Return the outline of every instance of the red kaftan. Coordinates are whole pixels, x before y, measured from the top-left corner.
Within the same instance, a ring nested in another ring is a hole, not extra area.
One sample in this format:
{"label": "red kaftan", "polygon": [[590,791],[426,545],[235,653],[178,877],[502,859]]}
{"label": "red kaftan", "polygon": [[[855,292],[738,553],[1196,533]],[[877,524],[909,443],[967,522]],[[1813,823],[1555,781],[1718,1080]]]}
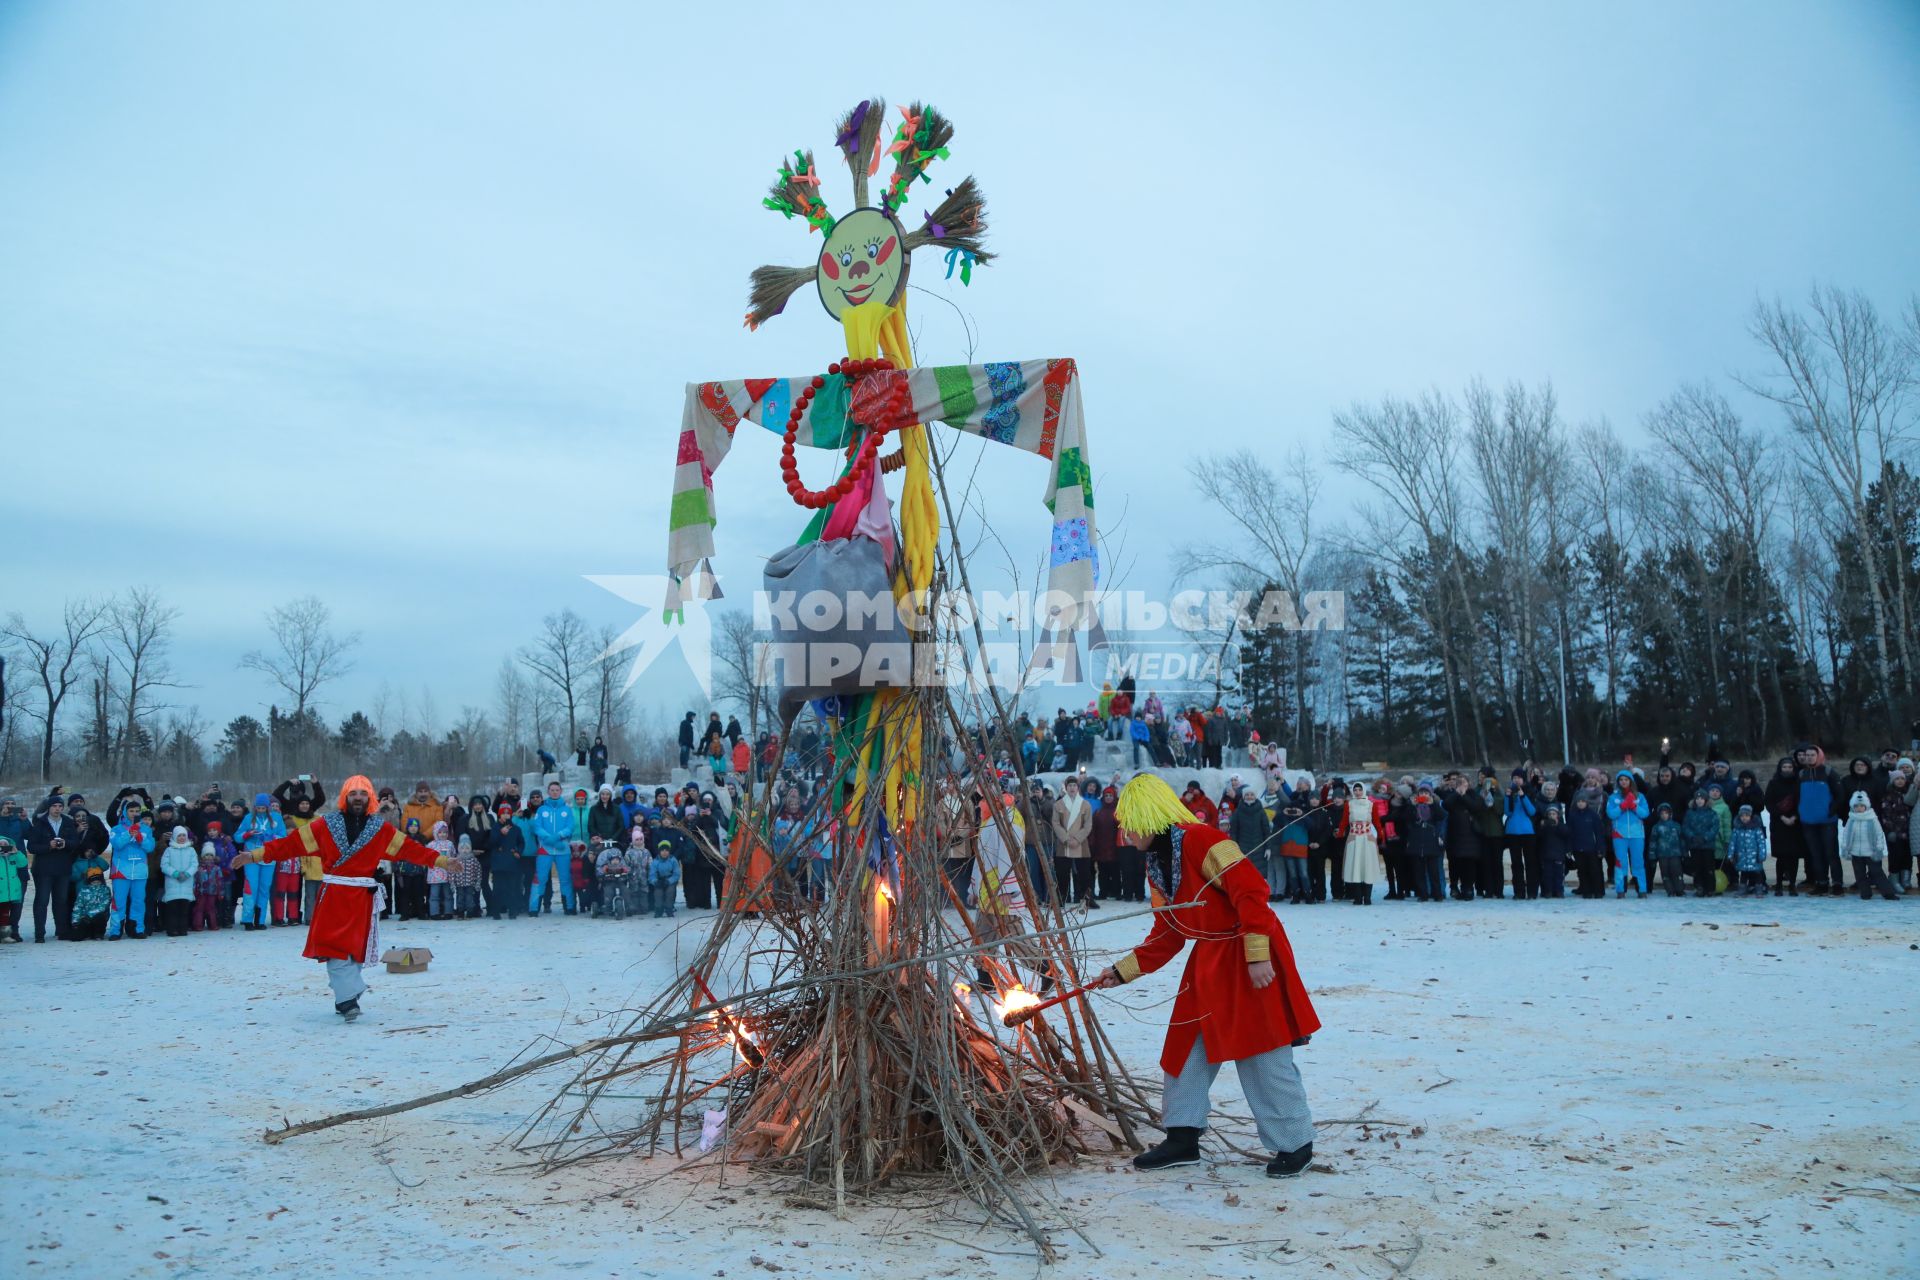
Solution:
{"label": "red kaftan", "polygon": [[[1202,1037],[1208,1061],[1221,1064],[1287,1046],[1319,1029],[1321,1024],[1301,980],[1285,932],[1267,902],[1269,886],[1234,842],[1213,826],[1180,825],[1180,863],[1173,888],[1173,905],[1200,904],[1157,914],[1147,940],[1115,964],[1121,978],[1129,982],[1170,962],[1190,940],[1195,943],[1176,998],[1160,1063],[1168,1074],[1179,1074],[1188,1059],[1196,1036]],[[1276,979],[1264,989],[1253,987],[1247,965],[1263,960],[1273,963]]]}
{"label": "red kaftan", "polygon": [[[336,813],[305,826],[263,846],[262,859],[269,862],[297,856],[318,856],[325,875],[371,879],[381,860],[395,860],[431,866],[438,856],[433,850],[409,839],[379,815],[369,815],[358,840],[347,846],[343,815]],[[374,889],[351,885],[323,884],[310,925],[304,956],[318,960],[349,960],[366,964]]]}

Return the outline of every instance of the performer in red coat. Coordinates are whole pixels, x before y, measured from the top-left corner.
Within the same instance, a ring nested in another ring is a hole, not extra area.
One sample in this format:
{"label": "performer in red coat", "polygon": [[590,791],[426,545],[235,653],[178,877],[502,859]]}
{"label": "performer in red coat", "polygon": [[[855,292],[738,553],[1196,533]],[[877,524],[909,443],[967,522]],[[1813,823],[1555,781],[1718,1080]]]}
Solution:
{"label": "performer in red coat", "polygon": [[323,877],[303,956],[325,962],[338,1013],[350,1022],[359,1016],[359,1000],[366,990],[360,969],[379,960],[378,919],[385,905],[384,889],[373,875],[381,861],[397,861],[453,869],[453,861],[412,840],[370,808],[376,791],[366,776],[353,776],[341,785],[336,812],[233,859],[236,866],[248,861],[272,862],[305,855],[321,858]]}
{"label": "performer in red coat", "polygon": [[1153,1169],[1198,1162],[1199,1142],[1210,1108],[1209,1089],[1223,1062],[1233,1061],[1263,1142],[1277,1153],[1266,1169],[1270,1177],[1297,1175],[1311,1161],[1313,1128],[1304,1088],[1292,1051],[1321,1026],[1297,971],[1285,932],[1268,905],[1268,885],[1234,842],[1212,825],[1198,822],[1163,780],[1143,773],[1123,788],[1115,810],[1121,838],[1145,853],[1155,904],[1174,908],[1157,913],[1148,938],[1101,976],[1100,986],[1115,987],[1160,969],[1192,941],[1194,945],[1176,999],[1161,1060],[1165,1076],[1162,1119],[1167,1139],[1134,1160],[1138,1168]]}

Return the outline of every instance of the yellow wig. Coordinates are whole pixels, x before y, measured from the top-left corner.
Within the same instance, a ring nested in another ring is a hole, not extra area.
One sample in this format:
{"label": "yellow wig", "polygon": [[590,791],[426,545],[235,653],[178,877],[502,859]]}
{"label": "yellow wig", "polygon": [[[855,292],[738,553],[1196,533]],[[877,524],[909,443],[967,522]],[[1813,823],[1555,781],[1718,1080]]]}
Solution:
{"label": "yellow wig", "polygon": [[1116,817],[1119,828],[1140,835],[1158,835],[1176,824],[1189,824],[1199,821],[1165,781],[1152,774],[1141,774],[1126,783],[1120,792],[1116,807]]}

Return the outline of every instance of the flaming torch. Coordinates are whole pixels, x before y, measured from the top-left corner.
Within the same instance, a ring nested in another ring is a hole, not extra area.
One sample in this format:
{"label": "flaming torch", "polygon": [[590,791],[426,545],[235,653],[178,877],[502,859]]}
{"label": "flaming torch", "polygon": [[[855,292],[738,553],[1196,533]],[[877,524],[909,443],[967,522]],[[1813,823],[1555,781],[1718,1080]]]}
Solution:
{"label": "flaming torch", "polygon": [[997,1014],[1005,1027],[1014,1027],[1027,1020],[1031,1010],[1044,1006],[1038,997],[1024,989],[1020,984],[1015,983],[994,1002]]}
{"label": "flaming torch", "polygon": [[1096,984],[1086,984],[1051,997],[1043,1001],[1017,986],[1007,993],[1001,1007],[1001,1020],[1004,1026],[1011,1028],[1018,1027],[1031,1020],[1046,1009],[1053,1007],[1093,989]]}

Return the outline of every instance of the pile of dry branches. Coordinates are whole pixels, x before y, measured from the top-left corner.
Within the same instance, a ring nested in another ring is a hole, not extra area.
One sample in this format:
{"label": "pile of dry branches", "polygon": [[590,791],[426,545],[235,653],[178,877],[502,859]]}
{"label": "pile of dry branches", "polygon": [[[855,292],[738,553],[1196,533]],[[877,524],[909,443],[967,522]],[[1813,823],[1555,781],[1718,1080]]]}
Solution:
{"label": "pile of dry branches", "polygon": [[[575,1061],[575,1074],[529,1121],[515,1143],[546,1171],[588,1160],[672,1154],[678,1168],[740,1166],[791,1176],[832,1195],[835,1204],[893,1189],[958,1193],[1051,1254],[1048,1234],[1061,1220],[1043,1207],[1044,1183],[1031,1175],[1083,1155],[1136,1149],[1157,1105],[1126,1072],[1083,995],[1012,1029],[1001,1022],[1009,1004],[1051,981],[1069,990],[1083,981],[1062,909],[1029,905],[1015,946],[982,929],[972,902],[962,902],[946,878],[933,809],[943,777],[968,774],[964,730],[948,690],[929,687],[881,702],[868,724],[884,754],[920,747],[911,804],[894,829],[875,802],[850,821],[843,790],[845,763],[799,814],[800,828],[832,852],[824,892],[809,890],[808,841],[774,847],[774,778],[747,797],[732,850],[716,849],[689,830],[704,855],[729,865],[721,909],[692,963],[658,996],[607,1034],[426,1097],[272,1130],[268,1141],[483,1092],[544,1068]],[[990,775],[978,780],[1009,848],[1021,848]],[[889,760],[868,755],[869,776],[887,776]],[[1021,867],[1025,903],[1040,901]]]}
{"label": "pile of dry branches", "polygon": [[[848,823],[837,778],[810,801],[797,823],[832,850],[826,892],[809,894],[806,862],[772,846],[772,780],[745,800],[720,916],[686,973],[587,1058],[574,1077],[530,1122],[519,1143],[549,1169],[584,1159],[698,1150],[703,1129],[724,1112],[724,1134],[698,1157],[791,1173],[844,1199],[894,1186],[946,1184],[1045,1245],[1046,1227],[1027,1200],[1028,1175],[1083,1154],[1138,1148],[1137,1129],[1155,1107],[1128,1075],[1083,997],[1013,1030],[1001,1024],[1007,993],[1030,992],[1048,979],[1071,988],[1081,980],[1066,920],[1031,906],[1016,960],[978,931],[971,903],[962,903],[945,878],[932,808],[942,774],[965,767],[937,727],[960,730],[945,690],[927,689],[885,703],[870,725],[890,752],[907,750],[906,734],[921,732],[920,813],[904,815],[895,832],[874,805]],[[638,1080],[648,1089],[638,1115],[611,1115]]]}

